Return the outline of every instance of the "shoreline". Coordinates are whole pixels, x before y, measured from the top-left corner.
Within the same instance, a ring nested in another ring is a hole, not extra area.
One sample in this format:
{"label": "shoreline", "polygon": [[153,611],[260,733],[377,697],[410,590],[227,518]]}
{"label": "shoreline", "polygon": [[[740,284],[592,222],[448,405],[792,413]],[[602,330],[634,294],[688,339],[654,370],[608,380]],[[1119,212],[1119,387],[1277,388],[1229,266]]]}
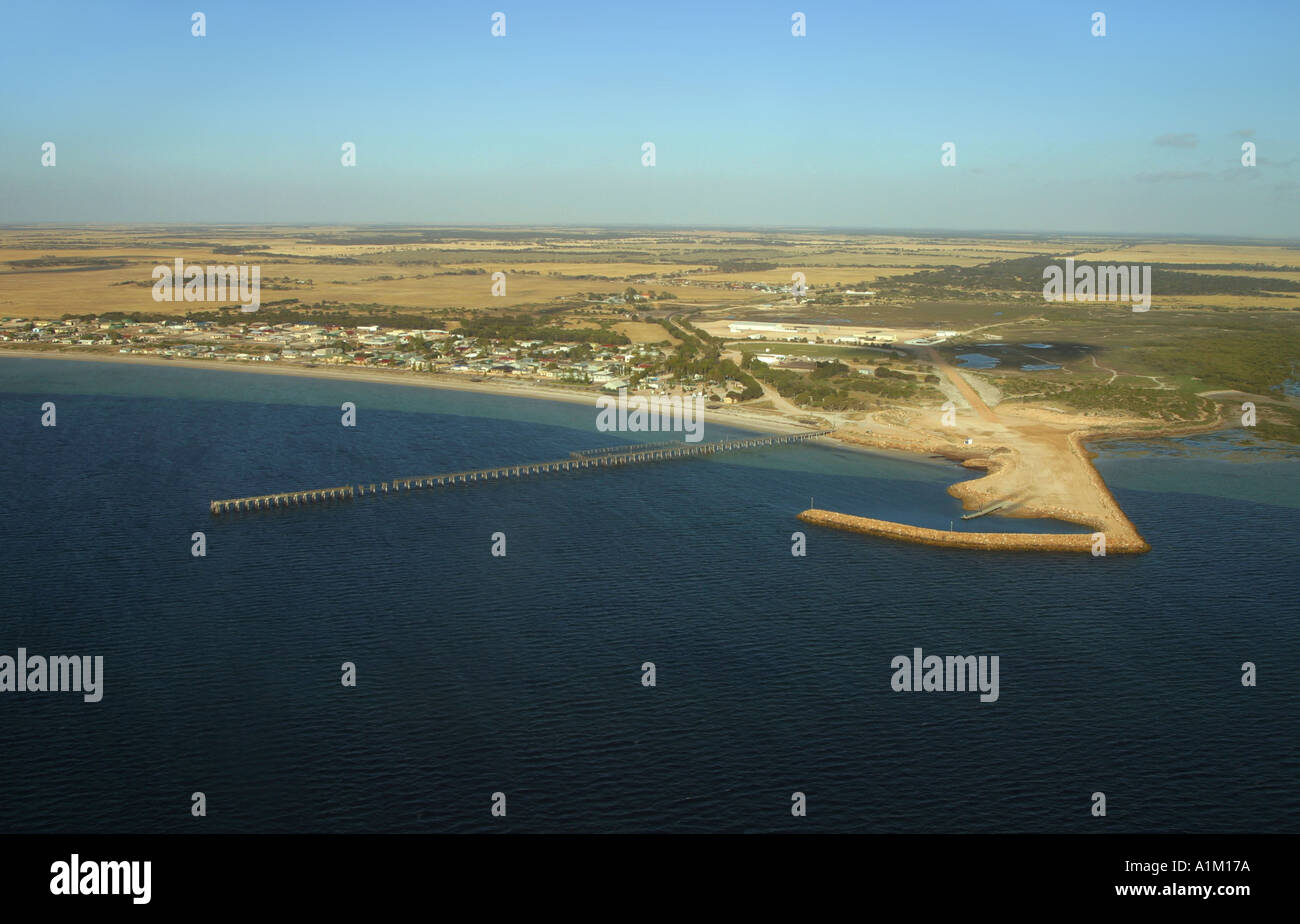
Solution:
{"label": "shoreline", "polygon": [[[201,360],[113,354],[52,352],[0,348],[0,359],[9,356],[22,358],[126,364],[206,370],[221,370],[247,374],[296,377],[458,391],[500,397],[558,401],[589,406],[595,414],[597,398],[603,393],[572,391],[524,381],[492,380],[481,382],[457,381],[448,373],[437,375],[405,371],[349,368],[309,367],[287,364],[282,366],[236,361]],[[703,422],[763,433],[784,434],[816,429],[813,425],[800,424],[785,417],[703,408],[700,413]]]}
{"label": "shoreline", "polygon": [[[1162,438],[1224,429],[1225,421],[1220,415],[1216,420],[1162,427],[1118,426],[1111,433],[1089,425],[1060,433],[1058,446],[1075,462],[1093,502],[1074,502],[1007,494],[998,476],[1012,474],[1022,464],[1014,444],[971,447],[942,442],[923,431],[911,434],[842,430],[815,439],[819,444],[904,461],[958,465],[984,474],[950,485],[947,491],[968,511],[1011,500],[1007,508],[989,512],[1011,518],[1049,518],[1105,534],[1108,552],[1142,554],[1151,548],[1118,504],[1092,460],[1098,456],[1084,443],[1103,444],[1112,439]],[[271,366],[249,362],[94,353],[51,352],[0,348],[0,357],[181,367],[188,369],[220,369],[241,373],[439,389],[507,398],[524,398],[582,404],[596,411],[597,392],[580,392],[529,382],[499,379],[480,382],[460,381],[449,374],[349,367],[308,367],[295,364]],[[1011,551],[1092,551],[1091,534],[973,533],[937,530],[826,510],[808,509],[797,515],[799,520],[815,525],[933,546]],[[760,433],[784,435],[814,429],[785,412],[757,413],[753,411],[701,408],[700,422]]]}

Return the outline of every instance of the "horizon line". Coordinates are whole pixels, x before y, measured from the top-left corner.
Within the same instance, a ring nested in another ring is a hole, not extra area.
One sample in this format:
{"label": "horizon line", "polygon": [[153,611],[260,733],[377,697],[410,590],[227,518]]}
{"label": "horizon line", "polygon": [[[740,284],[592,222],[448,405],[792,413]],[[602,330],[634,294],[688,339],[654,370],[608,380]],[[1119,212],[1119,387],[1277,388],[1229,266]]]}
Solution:
{"label": "horizon line", "polygon": [[334,228],[412,230],[517,230],[707,232],[778,232],[803,234],[836,233],[867,235],[884,235],[972,237],[1005,236],[1013,237],[1106,238],[1146,238],[1175,240],[1285,243],[1300,246],[1300,238],[1281,236],[1208,235],[1201,233],[1137,230],[1121,232],[1109,231],[987,228],[969,229],[926,227],[886,227],[827,225],[676,225],[649,223],[481,223],[335,222],[251,221],[245,222],[142,221],[132,222],[0,222],[0,230],[104,229],[125,228],[129,229],[168,228],[201,229],[286,228]]}

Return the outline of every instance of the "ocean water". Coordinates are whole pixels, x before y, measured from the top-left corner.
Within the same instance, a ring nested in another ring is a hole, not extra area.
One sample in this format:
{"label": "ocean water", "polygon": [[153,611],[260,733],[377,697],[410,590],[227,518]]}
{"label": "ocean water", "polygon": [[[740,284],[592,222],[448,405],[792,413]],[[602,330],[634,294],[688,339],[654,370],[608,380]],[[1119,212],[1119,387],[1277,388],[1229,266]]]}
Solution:
{"label": "ocean water", "polygon": [[[210,517],[209,499],[555,458],[620,441],[594,429],[594,407],[428,389],[203,370],[0,357],[0,425],[5,428],[0,653],[103,655],[104,699],[91,705],[74,694],[0,694],[0,832],[692,831],[1300,831],[1297,615],[1298,455],[1286,446],[1249,444],[1249,435],[1097,445],[1099,470],[1154,550],[1143,557],[986,554],[907,545],[805,526],[793,517],[809,505],[934,526],[963,525],[946,485],[975,474],[945,463],[810,445],[376,497],[317,507]],[[894,693],[890,660],[919,646],[928,654],[1000,656],[999,700],[983,704],[976,693]],[[1045,524],[985,517],[964,528],[1042,529]],[[340,427],[341,402],[357,404],[357,428]],[[790,555],[792,532],[807,532],[807,557]],[[808,817],[791,817],[792,792],[806,793]],[[1241,686],[1242,662],[1257,664],[1258,687]],[[39,426],[44,401],[56,403],[57,427]],[[1095,791],[1107,793],[1107,818],[1090,816]],[[208,816],[190,816],[193,792],[206,793]],[[506,793],[507,817],[491,817],[492,793]],[[357,687],[340,685],[342,662],[356,664]],[[207,556],[190,555],[192,532],[206,533]],[[641,685],[643,662],[656,664],[657,686]],[[491,555],[495,532],[506,534],[507,556]],[[706,440],[736,434],[709,424]]]}

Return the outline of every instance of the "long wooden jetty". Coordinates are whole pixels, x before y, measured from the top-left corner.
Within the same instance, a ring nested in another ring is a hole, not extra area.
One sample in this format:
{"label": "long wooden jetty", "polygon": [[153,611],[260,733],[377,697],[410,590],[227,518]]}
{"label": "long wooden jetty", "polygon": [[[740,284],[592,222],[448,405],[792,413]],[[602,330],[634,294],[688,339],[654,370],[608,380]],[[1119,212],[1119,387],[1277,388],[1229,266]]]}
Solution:
{"label": "long wooden jetty", "polygon": [[[668,441],[659,441],[659,442],[636,444],[625,444],[595,449],[578,450],[571,453],[571,457],[579,457],[630,452],[639,450],[660,449],[668,445]],[[679,445],[673,442],[673,446]]]}
{"label": "long wooden jetty", "polygon": [[210,502],[210,512],[214,515],[240,511],[311,505],[375,495],[491,480],[499,480],[555,472],[566,472],[680,458],[711,455],[716,453],[797,443],[828,435],[831,429],[790,434],[693,444],[673,442],[646,444],[576,452],[566,459],[520,464],[390,480],[384,482],[214,500]]}

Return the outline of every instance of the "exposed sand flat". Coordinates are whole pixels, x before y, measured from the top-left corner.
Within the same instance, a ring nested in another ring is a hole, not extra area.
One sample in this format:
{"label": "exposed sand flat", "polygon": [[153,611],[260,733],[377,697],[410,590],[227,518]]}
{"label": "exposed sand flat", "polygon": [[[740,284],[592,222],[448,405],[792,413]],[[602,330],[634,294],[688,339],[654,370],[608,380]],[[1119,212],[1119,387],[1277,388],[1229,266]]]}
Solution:
{"label": "exposed sand flat", "polygon": [[992,434],[971,446],[943,440],[940,434],[901,439],[878,433],[856,435],[842,431],[835,436],[845,442],[938,454],[959,461],[968,468],[986,471],[986,476],[954,484],[947,489],[970,512],[1005,503],[995,515],[1022,518],[1050,518],[1087,527],[1091,532],[1071,535],[979,533],[933,530],[869,518],[843,515],[804,517],[808,522],[903,540],[952,547],[1008,550],[1091,551],[1093,531],[1106,535],[1106,552],[1143,553],[1151,548],[1115,501],[1083,445],[1084,439],[1102,434],[1082,429],[1061,430],[1027,425],[1018,433],[1007,433],[995,443]]}
{"label": "exposed sand flat", "polygon": [[[1083,444],[1090,439],[1204,431],[1222,426],[1216,421],[1194,426],[1157,428],[1148,421],[1098,421],[1024,407],[1013,416],[1002,412],[995,421],[983,421],[971,413],[959,414],[956,427],[942,427],[938,412],[920,412],[901,420],[897,412],[877,414],[859,428],[843,428],[834,435],[836,439],[856,445],[940,455],[988,474],[949,486],[948,493],[961,500],[964,510],[975,511],[1004,502],[995,515],[1022,518],[1050,518],[1077,524],[1105,534],[1108,552],[1145,552],[1151,548],[1114,499]],[[939,531],[907,532],[917,528],[875,520],[850,516],[844,521],[819,516],[809,522],[913,541],[972,548],[1026,548],[1056,550],[1076,547],[1054,534],[994,542],[969,542],[961,538],[979,534]],[[1078,548],[1091,549],[1091,541],[1081,533]]]}
{"label": "exposed sand flat", "polygon": [[[963,375],[929,350],[936,365],[968,402],[970,408],[956,415],[955,425],[944,426],[941,411],[888,411],[872,414],[862,425],[840,429],[834,437],[848,443],[942,455],[968,467],[988,472],[984,477],[953,484],[948,490],[970,512],[998,505],[996,515],[1023,518],[1050,518],[1080,525],[1106,536],[1106,552],[1143,553],[1151,548],[1113,498],[1083,445],[1085,439],[1139,433],[1172,432],[1148,421],[1105,419],[1057,413],[1045,408],[1016,406],[1014,411],[990,409]],[[826,511],[809,511],[808,522],[909,541],[963,548],[1092,551],[1091,535],[969,533],[934,530]],[[1213,421],[1180,430],[1215,429],[1221,422]]]}

